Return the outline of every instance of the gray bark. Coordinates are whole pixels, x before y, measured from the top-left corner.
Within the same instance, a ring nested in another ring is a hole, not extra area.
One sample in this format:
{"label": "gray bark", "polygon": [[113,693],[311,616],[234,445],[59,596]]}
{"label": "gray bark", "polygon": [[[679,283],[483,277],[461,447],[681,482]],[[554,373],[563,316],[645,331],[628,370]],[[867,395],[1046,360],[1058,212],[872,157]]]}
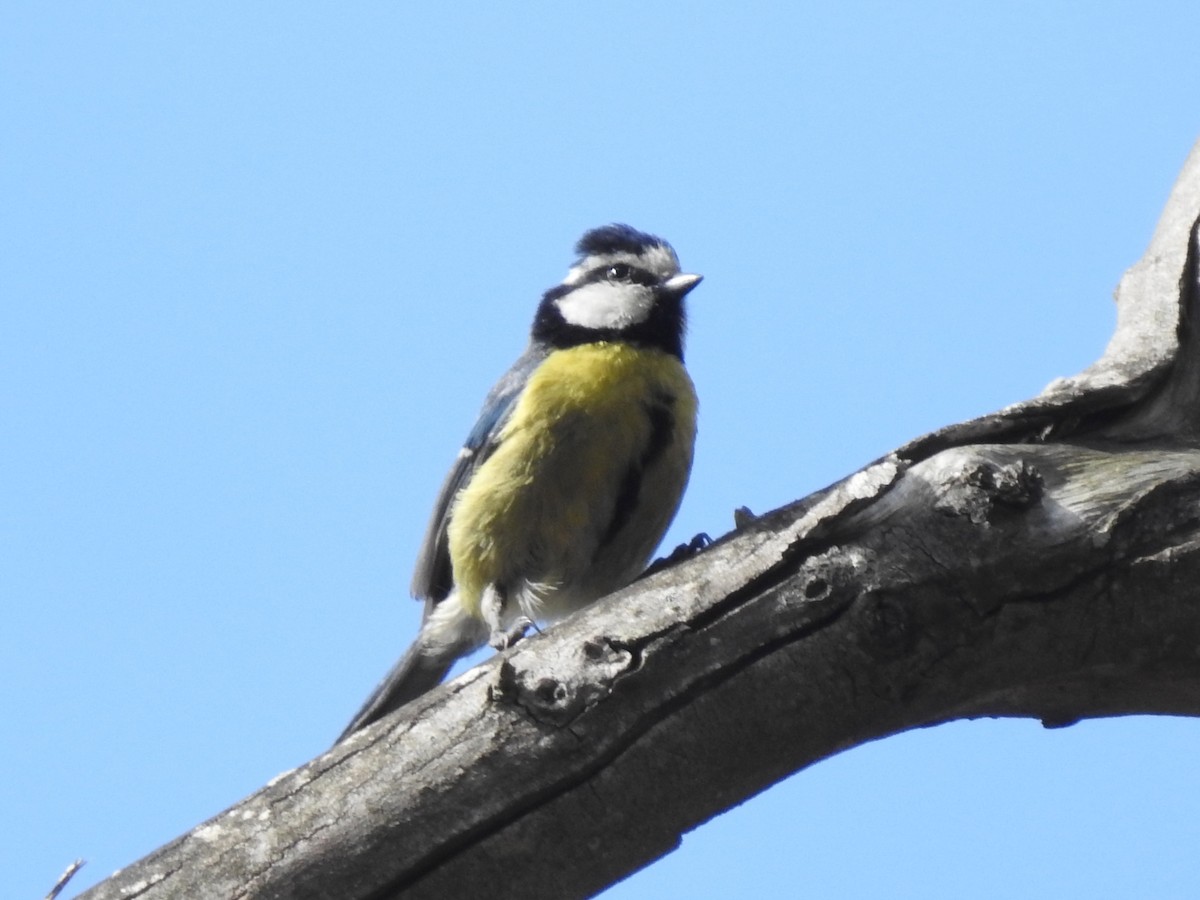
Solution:
{"label": "gray bark", "polygon": [[1024,716],[1058,727],[1088,717],[1143,713],[1200,714],[1200,449],[1197,442],[1196,225],[1200,213],[1200,148],[1196,145],[1145,256],[1118,286],[1118,328],[1103,357],[1082,374],[1055,383],[1034,399],[920,438],[824,491],[747,523],[696,557],[652,576],[412,703],[84,894],[85,898],[206,898],[577,897],[589,895],[676,847],[681,834],[795,771],[838,751],[907,729],[969,716]]}

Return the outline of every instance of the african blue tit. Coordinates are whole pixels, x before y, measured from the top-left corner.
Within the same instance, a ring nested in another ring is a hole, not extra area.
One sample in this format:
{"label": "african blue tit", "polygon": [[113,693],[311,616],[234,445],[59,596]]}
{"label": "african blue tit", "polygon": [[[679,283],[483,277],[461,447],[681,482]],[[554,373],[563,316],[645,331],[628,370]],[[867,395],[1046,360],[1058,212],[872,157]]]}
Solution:
{"label": "african blue tit", "polygon": [[418,637],[346,728],[339,741],[437,685],[456,659],[489,642],[498,649],[510,645],[533,621],[554,621],[629,583],[642,572],[675,514],[688,479],[693,455],[697,399],[683,362],[686,297],[702,276],[681,273],[676,253],[665,240],[616,223],[586,232],[577,244],[578,259],[560,284],[545,292],[536,313],[527,349],[488,394],[478,419],[441,488],[416,565],[411,593],[426,604]]}

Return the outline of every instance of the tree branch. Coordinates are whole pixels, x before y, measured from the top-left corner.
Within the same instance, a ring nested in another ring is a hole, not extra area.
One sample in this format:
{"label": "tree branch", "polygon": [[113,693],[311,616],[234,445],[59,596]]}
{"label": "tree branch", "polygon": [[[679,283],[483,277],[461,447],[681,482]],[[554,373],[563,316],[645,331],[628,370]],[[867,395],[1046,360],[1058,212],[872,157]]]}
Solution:
{"label": "tree branch", "polygon": [[791,773],[838,751],[905,729],[973,716],[1030,716],[1056,727],[1087,717],[1143,713],[1200,714],[1200,460],[1197,431],[1200,354],[1195,344],[1196,225],[1200,212],[1199,144],[1185,166],[1146,255],[1120,282],[1118,328],[1103,357],[1079,376],[1058,381],[1033,400],[922,437],[826,490],[745,525],[693,559],[644,580],[418,700],[84,894],[85,898],[364,898],[473,896],[555,898],[589,895],[676,847],[681,834]]}

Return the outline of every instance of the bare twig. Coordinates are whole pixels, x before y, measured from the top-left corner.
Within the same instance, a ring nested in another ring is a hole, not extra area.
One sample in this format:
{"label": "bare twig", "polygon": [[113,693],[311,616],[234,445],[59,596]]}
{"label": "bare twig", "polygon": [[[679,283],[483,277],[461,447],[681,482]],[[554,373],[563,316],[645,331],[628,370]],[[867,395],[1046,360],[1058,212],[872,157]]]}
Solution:
{"label": "bare twig", "polygon": [[70,880],[85,863],[84,859],[78,859],[71,863],[59,878],[51,890],[46,896],[45,900],[55,900]]}

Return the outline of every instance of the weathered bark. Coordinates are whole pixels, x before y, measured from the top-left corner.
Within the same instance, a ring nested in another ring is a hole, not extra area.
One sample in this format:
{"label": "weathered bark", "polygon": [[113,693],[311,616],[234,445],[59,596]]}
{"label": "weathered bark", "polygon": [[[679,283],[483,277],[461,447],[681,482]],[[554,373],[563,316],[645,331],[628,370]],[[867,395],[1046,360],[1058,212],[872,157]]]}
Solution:
{"label": "weathered bark", "polygon": [[1185,167],[1146,256],[1121,280],[1118,329],[1102,359],[1079,376],[1057,382],[1035,399],[921,438],[821,493],[748,523],[695,558],[653,576],[418,700],[84,894],[85,898],[210,898],[570,897],[590,894],[674,848],[683,832],[802,767],[846,748],[909,728],[970,716],[1031,716],[1059,726],[1087,717],[1142,713],[1200,714],[1200,449],[1196,414],[1200,359],[1194,331],[1200,144]]}

